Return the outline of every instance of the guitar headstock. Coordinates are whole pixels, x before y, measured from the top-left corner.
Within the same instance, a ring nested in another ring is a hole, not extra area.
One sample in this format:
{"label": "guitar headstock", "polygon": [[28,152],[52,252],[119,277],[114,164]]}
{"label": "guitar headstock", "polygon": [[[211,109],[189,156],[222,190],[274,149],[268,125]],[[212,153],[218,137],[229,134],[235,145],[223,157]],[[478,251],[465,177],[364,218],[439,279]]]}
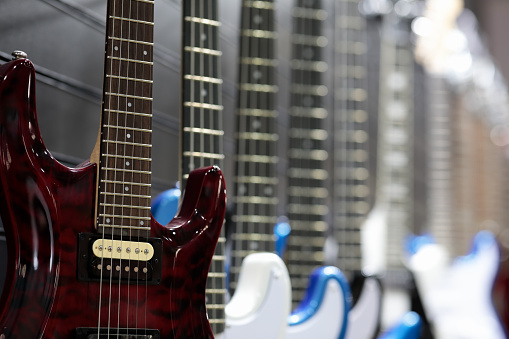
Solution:
{"label": "guitar headstock", "polygon": [[464,7],[463,0],[428,0],[423,14],[424,15],[415,19],[412,24],[412,29],[417,37],[415,51],[414,50],[416,60],[425,67],[428,72],[435,73],[443,73],[447,64],[447,60],[451,54],[455,52],[457,44],[454,40],[457,30],[456,20]]}

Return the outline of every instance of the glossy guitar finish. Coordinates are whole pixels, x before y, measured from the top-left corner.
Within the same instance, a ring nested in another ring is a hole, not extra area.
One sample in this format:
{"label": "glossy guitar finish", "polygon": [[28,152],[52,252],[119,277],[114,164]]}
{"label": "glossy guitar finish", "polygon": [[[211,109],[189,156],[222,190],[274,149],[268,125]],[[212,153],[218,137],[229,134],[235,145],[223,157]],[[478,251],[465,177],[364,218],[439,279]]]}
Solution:
{"label": "glossy guitar finish", "polygon": [[[151,236],[163,239],[161,284],[155,285],[132,285],[106,282],[100,289],[100,283],[79,281],[77,277],[77,249],[79,233],[95,231],[96,177],[97,165],[88,162],[73,170],[60,164],[46,150],[39,131],[35,110],[35,75],[32,63],[26,59],[18,59],[0,67],[0,175],[1,184],[0,207],[8,244],[8,271],[0,305],[0,334],[8,338],[75,338],[74,330],[78,327],[98,327],[99,312],[101,327],[110,322],[110,328],[127,327],[158,329],[162,338],[213,338],[205,310],[205,285],[207,273],[222,224],[225,210],[225,185],[221,171],[216,166],[194,171],[190,175],[180,212],[167,226],[161,226],[152,218]],[[102,301],[99,306],[99,296],[102,292]]]}
{"label": "glossy guitar finish", "polygon": [[487,338],[502,339],[507,337],[497,315],[491,299],[491,293],[498,270],[500,254],[496,239],[490,232],[481,231],[474,237],[471,251],[467,255],[457,258],[449,264],[447,260],[448,254],[441,246],[428,240],[430,238],[418,237],[413,238],[413,250],[408,261],[408,265],[415,277],[417,285],[423,296],[423,303],[430,320],[434,326],[435,339],[453,339],[457,338],[476,339]]}

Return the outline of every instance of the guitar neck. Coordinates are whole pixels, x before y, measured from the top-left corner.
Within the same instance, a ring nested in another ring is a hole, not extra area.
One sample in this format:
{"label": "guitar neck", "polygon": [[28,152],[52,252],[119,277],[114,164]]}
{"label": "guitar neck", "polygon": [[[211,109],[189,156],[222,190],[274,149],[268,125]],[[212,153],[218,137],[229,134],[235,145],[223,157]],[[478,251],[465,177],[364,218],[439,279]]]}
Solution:
{"label": "guitar neck", "polygon": [[261,251],[274,252],[273,228],[277,221],[276,210],[278,200],[276,196],[277,179],[276,172],[277,157],[276,104],[277,86],[275,82],[275,68],[276,64],[275,53],[274,7],[272,1],[259,2],[243,1],[241,17],[238,107],[236,114],[236,145],[234,191],[234,212],[232,218],[234,229],[232,236],[232,261],[230,271],[231,290],[235,289],[242,261],[248,254]]}
{"label": "guitar neck", "polygon": [[450,101],[448,88],[445,77],[438,74],[429,74],[427,78],[428,100],[427,120],[428,126],[427,130],[428,132],[427,140],[428,148],[427,153],[428,193],[427,206],[428,210],[427,217],[428,229],[436,239],[438,243],[449,249],[456,248],[455,244],[457,241],[456,235],[453,231],[453,207],[452,203],[453,187],[452,183],[453,155],[452,143],[453,135],[451,132],[453,126]]}
{"label": "guitar neck", "polygon": [[294,303],[300,301],[307,286],[308,277],[313,269],[323,264],[323,250],[328,224],[325,220],[328,210],[327,201],[328,191],[325,185],[329,175],[326,166],[328,153],[325,149],[325,143],[328,137],[325,124],[328,113],[324,106],[324,98],[328,92],[323,80],[323,73],[327,71],[327,66],[322,57],[324,48],[328,43],[327,38],[322,35],[322,25],[328,14],[322,8],[321,1],[308,2],[304,1],[296,1],[293,11],[292,58],[291,63],[292,81],[290,93],[291,97],[288,158],[289,162],[288,179],[288,199],[287,214],[292,230],[288,244],[288,267],[292,283]]}
{"label": "guitar neck", "polygon": [[100,139],[100,151],[98,155],[99,171],[97,219],[98,232],[105,234],[112,234],[130,236],[148,236],[150,232],[151,168],[152,97],[153,39],[153,1],[147,0],[126,2],[118,0],[109,0],[107,10],[105,73],[104,81]]}
{"label": "guitar neck", "polygon": [[387,210],[386,252],[385,256],[387,269],[391,271],[400,271],[404,269],[402,264],[404,240],[413,224],[413,175],[414,171],[413,154],[413,129],[414,99],[413,86],[414,60],[409,38],[408,19],[398,17],[396,13],[392,12],[384,17],[382,25],[381,57],[380,66],[380,93],[379,104],[377,173],[376,202]]}
{"label": "guitar neck", "polygon": [[[218,9],[217,0],[187,0],[182,2],[183,18],[182,68],[181,121],[181,142],[180,177],[181,187],[185,187],[185,183],[190,173],[193,169],[207,166],[216,165],[222,168],[224,156],[223,149],[222,104],[221,100],[222,82],[220,68],[219,32]],[[208,319],[215,334],[223,332],[225,319],[224,309],[226,300],[225,245],[224,231],[222,229],[211,264],[207,280],[206,291]]]}
{"label": "guitar neck", "polygon": [[351,277],[354,272],[361,270],[361,248],[360,227],[370,208],[369,165],[369,137],[368,130],[369,124],[367,108],[367,43],[366,20],[359,12],[360,1],[341,0],[336,2],[335,9],[335,52],[334,67],[336,71],[334,78],[334,170],[334,230],[335,238],[338,244],[338,265],[344,273]]}

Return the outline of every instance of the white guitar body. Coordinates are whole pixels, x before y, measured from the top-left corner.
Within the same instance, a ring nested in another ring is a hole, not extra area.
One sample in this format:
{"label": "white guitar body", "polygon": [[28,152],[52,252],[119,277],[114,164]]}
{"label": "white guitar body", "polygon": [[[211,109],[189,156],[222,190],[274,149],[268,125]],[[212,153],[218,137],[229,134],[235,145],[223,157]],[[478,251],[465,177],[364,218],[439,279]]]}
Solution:
{"label": "white guitar body", "polygon": [[348,325],[345,338],[348,339],[372,339],[377,332],[380,319],[382,294],[382,290],[378,280],[372,277],[367,277],[364,281],[362,292],[356,304],[350,311],[348,315]]}
{"label": "white guitar body", "polygon": [[291,307],[291,285],[288,271],[283,261],[277,255],[270,253],[255,253],[247,256],[243,261],[236,290],[231,300],[226,306],[226,327],[225,332],[217,336],[218,339],[234,339],[238,338],[247,339],[281,339],[286,338],[295,339],[316,337],[322,339],[343,339],[345,333],[351,295],[346,279],[339,269],[330,266],[317,269],[311,277],[306,296],[300,306],[290,315]]}
{"label": "white guitar body", "polygon": [[499,249],[495,238],[490,232],[479,232],[474,239],[474,248],[469,255],[455,259],[450,266],[444,265],[447,254],[438,244],[424,244],[409,260],[409,267],[413,272],[417,283],[423,297],[423,302],[427,315],[435,330],[435,338],[440,339],[502,339],[506,337],[491,300],[492,287],[497,275],[500,258]]}
{"label": "white guitar body", "polygon": [[[385,272],[387,265],[386,259],[387,245],[385,241],[379,241],[387,238],[388,216],[388,212],[387,207],[379,204],[376,204],[369,214],[361,229],[361,234],[363,246],[363,266],[368,274],[380,275]],[[384,288],[382,304],[382,328],[389,328],[400,321],[405,314],[410,311],[411,307],[410,297],[407,291],[393,288]]]}
{"label": "white guitar body", "polygon": [[288,319],[289,323],[286,333],[286,338],[291,339],[308,339],[313,337],[327,339],[343,339],[347,328],[349,310],[351,301],[350,289],[347,280],[338,268],[331,266],[326,266],[314,270],[311,275],[309,284],[304,298],[301,303]]}
{"label": "white guitar body", "polygon": [[225,332],[215,337],[222,339],[238,338],[247,339],[257,339],[261,338],[274,339],[284,339],[286,334],[287,319],[291,309],[291,285],[288,271],[284,263],[277,255],[270,253],[256,253],[247,256],[243,261],[236,290],[232,298],[225,308],[226,318],[226,325]]}

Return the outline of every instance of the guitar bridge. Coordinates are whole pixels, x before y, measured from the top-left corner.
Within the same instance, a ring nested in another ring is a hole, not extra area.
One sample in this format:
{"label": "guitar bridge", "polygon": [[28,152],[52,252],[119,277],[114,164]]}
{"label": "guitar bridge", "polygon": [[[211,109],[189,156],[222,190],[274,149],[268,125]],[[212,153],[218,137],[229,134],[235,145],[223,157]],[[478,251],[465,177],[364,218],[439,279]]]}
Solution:
{"label": "guitar bridge", "polygon": [[75,332],[76,334],[75,339],[104,339],[108,338],[129,339],[160,339],[160,333],[158,330],[150,329],[129,329],[99,328],[76,328]]}
{"label": "guitar bridge", "polygon": [[[135,284],[142,282],[151,285],[156,285],[161,283],[161,261],[162,243],[161,239],[155,238],[136,239],[136,241],[131,241],[128,239],[102,239],[99,234],[85,233],[81,233],[78,238],[78,280],[83,281],[109,281],[110,277],[118,281]],[[125,337],[129,339],[139,337]]]}

